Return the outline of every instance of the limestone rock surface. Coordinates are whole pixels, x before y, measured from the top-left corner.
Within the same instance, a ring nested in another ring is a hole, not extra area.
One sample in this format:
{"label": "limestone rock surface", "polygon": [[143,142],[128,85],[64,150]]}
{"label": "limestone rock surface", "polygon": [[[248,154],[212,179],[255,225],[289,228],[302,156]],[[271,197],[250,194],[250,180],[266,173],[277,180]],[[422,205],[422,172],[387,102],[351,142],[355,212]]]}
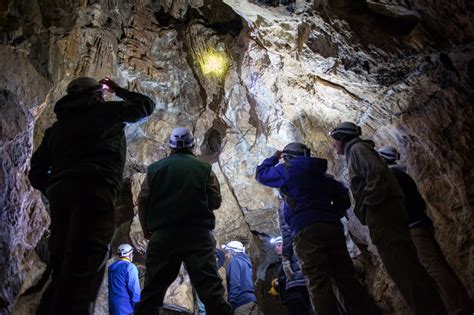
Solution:
{"label": "limestone rock surface", "polygon": [[[270,237],[278,234],[278,191],[260,186],[254,179],[256,165],[289,142],[302,141],[309,145],[314,155],[328,159],[331,173],[344,182],[348,180],[344,158],[335,156],[328,133],[338,122],[349,120],[361,125],[364,136],[373,139],[377,145],[395,145],[402,154],[402,162],[416,181],[429,206],[428,213],[435,223],[437,238],[448,260],[473,296],[474,290],[474,253],[473,216],[474,184],[473,139],[474,7],[469,1],[380,0],[375,1],[326,0],[285,2],[235,0],[161,0],[63,1],[9,0],[0,6],[0,91],[1,122],[0,145],[1,220],[0,235],[0,315],[24,308],[25,299],[19,298],[24,286],[32,282],[31,263],[27,258],[47,228],[49,218],[38,193],[31,188],[26,177],[30,158],[44,131],[55,119],[52,109],[70,80],[78,76],[111,77],[124,87],[150,95],[158,106],[150,118],[126,126],[128,146],[124,186],[116,216],[117,233],[112,245],[112,252],[122,242],[132,243],[137,250],[137,264],[144,264],[146,242],[142,236],[136,213],[136,198],[148,164],[167,155],[167,138],[173,127],[180,125],[192,129],[196,139],[196,154],[211,163],[221,185],[223,205],[216,213],[215,241],[220,244],[236,239],[245,243],[254,265],[260,305],[267,305],[268,298],[263,289],[267,267],[277,260],[269,243]],[[382,267],[367,231],[349,211],[350,231],[363,253],[367,287],[384,314],[406,314],[408,308]],[[203,67],[208,52],[225,56],[225,71],[217,76]],[[102,291],[96,314],[106,313],[106,294]]]}

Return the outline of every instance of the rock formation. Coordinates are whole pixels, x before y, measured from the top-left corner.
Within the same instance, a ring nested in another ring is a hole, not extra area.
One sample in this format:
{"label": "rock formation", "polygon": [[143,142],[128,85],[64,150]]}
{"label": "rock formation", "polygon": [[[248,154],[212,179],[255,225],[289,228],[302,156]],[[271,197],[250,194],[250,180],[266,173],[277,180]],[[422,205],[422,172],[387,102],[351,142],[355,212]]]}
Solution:
{"label": "rock formation", "polygon": [[[267,266],[276,259],[267,240],[278,233],[276,192],[258,185],[254,179],[254,168],[266,157],[289,142],[302,140],[310,146],[314,155],[329,159],[331,171],[338,179],[346,180],[345,161],[334,154],[327,132],[340,121],[351,120],[361,125],[365,136],[374,139],[377,145],[393,145],[398,147],[408,171],[416,180],[429,206],[428,212],[436,226],[436,235],[447,259],[474,295],[474,239],[473,230],[474,170],[472,140],[474,128],[472,99],[474,95],[474,6],[469,1],[373,0],[260,1],[238,0],[97,0],[93,1],[7,0],[0,3],[0,100],[1,118],[0,141],[1,162],[0,289],[0,314],[29,314],[41,291],[21,296],[27,289],[37,283],[45,267],[40,260],[45,258],[35,246],[47,231],[49,216],[39,193],[31,188],[26,177],[30,158],[44,131],[55,119],[52,109],[56,101],[64,94],[67,83],[76,76],[111,77],[127,88],[145,93],[156,101],[158,107],[150,118],[127,127],[128,149],[125,184],[116,219],[118,231],[113,247],[126,240],[138,248],[137,262],[143,263],[146,244],[141,235],[136,215],[136,196],[148,164],[166,155],[168,134],[175,125],[187,126],[195,133],[198,156],[211,162],[220,182],[225,201],[217,212],[216,240],[221,243],[234,239],[242,240],[249,250],[258,280],[259,304],[267,305],[265,275]],[[349,212],[351,232],[363,251],[368,290],[384,313],[406,314],[407,307],[382,267],[365,229]],[[224,62],[218,74],[206,68],[209,53]]]}

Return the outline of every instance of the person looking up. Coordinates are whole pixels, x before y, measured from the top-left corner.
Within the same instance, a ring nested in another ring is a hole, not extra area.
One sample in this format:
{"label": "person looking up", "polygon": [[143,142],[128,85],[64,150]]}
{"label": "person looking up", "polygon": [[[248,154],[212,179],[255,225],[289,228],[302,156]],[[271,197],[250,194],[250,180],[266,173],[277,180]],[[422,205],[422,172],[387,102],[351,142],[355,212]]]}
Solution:
{"label": "person looking up", "polygon": [[372,242],[376,247],[385,269],[400,291],[406,301],[416,314],[445,314],[446,310],[436,289],[433,282],[419,261],[408,228],[407,212],[404,206],[404,195],[396,179],[392,174],[385,163],[375,150],[373,141],[361,139],[361,128],[351,122],[343,122],[328,134],[333,138],[333,145],[337,154],[346,156],[349,173],[350,188],[355,201],[354,212],[361,223],[368,226]]}
{"label": "person looking up", "polygon": [[[114,232],[114,205],[121,188],[126,152],[126,141],[124,129],[126,123],[133,123],[152,114],[156,104],[147,96],[126,90],[107,77],[99,82],[89,77],[81,77],[71,81],[67,87],[67,95],[61,98],[55,105],[54,110],[57,120],[45,133],[40,145],[32,156],[29,177],[32,186],[45,194],[49,202],[51,218],[49,248],[51,259],[52,277],[49,285],[43,294],[36,314],[92,314],[96,297],[102,281],[109,252],[109,245]],[[104,101],[105,90],[117,95],[123,101]]]}
{"label": "person looking up", "polygon": [[278,189],[284,201],[283,218],[290,228],[293,247],[301,265],[301,269],[307,280],[308,288],[314,311],[320,315],[338,314],[338,304],[332,288],[333,280],[340,291],[351,314],[373,314],[373,312],[368,295],[356,278],[356,273],[346,247],[344,230],[340,220],[350,205],[348,190],[340,183],[327,174],[327,160],[319,158],[311,157],[310,149],[303,143],[294,142],[286,145],[283,151],[276,151],[274,155],[266,159],[256,168],[256,180],[263,185]]}

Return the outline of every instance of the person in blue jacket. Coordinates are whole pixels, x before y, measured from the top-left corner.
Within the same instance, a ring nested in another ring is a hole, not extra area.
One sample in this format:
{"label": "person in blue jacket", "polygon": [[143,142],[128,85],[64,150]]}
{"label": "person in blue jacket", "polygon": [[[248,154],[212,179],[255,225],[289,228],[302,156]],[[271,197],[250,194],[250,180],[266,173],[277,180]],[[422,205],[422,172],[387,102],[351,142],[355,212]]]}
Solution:
{"label": "person in blue jacket", "polygon": [[121,244],[118,248],[119,259],[109,266],[108,271],[109,304],[109,315],[126,315],[133,314],[135,304],[140,301],[140,286],[137,266],[132,263],[133,257],[133,248],[128,244]]}
{"label": "person in blue jacket", "polygon": [[258,313],[255,291],[252,278],[252,266],[249,256],[245,253],[245,249],[242,243],[238,241],[232,241],[223,246],[230,258],[229,262],[226,269],[227,286],[228,294],[228,300],[234,310],[234,315],[257,315]]}
{"label": "person in blue jacket", "polygon": [[[272,156],[266,159],[256,168],[256,180],[263,185],[279,189],[284,201],[283,216],[290,229],[293,247],[301,265],[301,269],[306,278],[310,295],[314,310],[318,315],[333,314],[338,314],[337,301],[332,288],[332,284],[334,280],[344,299],[351,314],[374,314],[368,295],[356,278],[356,273],[346,247],[344,232],[340,219],[350,206],[350,200],[347,189],[340,183],[327,174],[327,160],[311,157],[310,149],[302,143],[295,142],[287,145],[283,151],[278,151]],[[279,163],[282,158],[284,163]]]}

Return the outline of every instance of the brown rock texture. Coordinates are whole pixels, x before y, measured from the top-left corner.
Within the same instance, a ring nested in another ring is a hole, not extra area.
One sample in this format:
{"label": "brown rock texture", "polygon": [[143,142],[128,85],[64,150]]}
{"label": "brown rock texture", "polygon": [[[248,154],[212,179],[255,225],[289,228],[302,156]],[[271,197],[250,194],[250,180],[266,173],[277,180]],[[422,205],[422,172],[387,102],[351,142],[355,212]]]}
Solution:
{"label": "brown rock texture", "polygon": [[[39,194],[31,188],[26,177],[30,158],[44,131],[55,119],[52,109],[70,80],[78,76],[111,77],[124,87],[147,94],[155,100],[157,108],[151,117],[126,128],[128,147],[124,186],[116,216],[117,235],[112,244],[112,251],[121,243],[129,242],[137,248],[137,264],[144,264],[146,242],[142,237],[136,214],[136,198],[148,164],[167,155],[167,138],[172,128],[178,125],[189,127],[197,138],[196,154],[211,163],[219,179],[224,199],[222,207],[216,213],[215,238],[220,245],[236,238],[245,243],[254,265],[260,305],[268,305],[265,289],[266,268],[277,260],[268,241],[278,233],[277,192],[259,185],[254,180],[255,167],[265,158],[291,141],[303,141],[311,147],[313,154],[330,160],[330,172],[343,181],[347,179],[344,159],[335,155],[327,132],[341,121],[353,120],[362,126],[364,135],[380,145],[395,145],[402,154],[402,162],[416,181],[429,206],[428,212],[436,227],[436,236],[448,260],[473,295],[474,291],[474,237],[473,233],[474,165],[472,158],[474,66],[474,7],[469,1],[379,0],[326,0],[286,2],[235,0],[124,0],[94,1],[6,0],[0,6],[0,106],[1,114],[0,147],[1,220],[0,231],[0,314],[25,313],[36,298],[20,295],[38,280],[38,260],[29,258],[48,225],[49,218]],[[349,213],[350,230],[363,252],[367,287],[382,311],[387,314],[406,314],[407,307],[383,269],[365,228]],[[208,72],[203,65],[209,53],[225,56],[225,72],[217,75]],[[103,292],[96,314],[108,312]]]}

